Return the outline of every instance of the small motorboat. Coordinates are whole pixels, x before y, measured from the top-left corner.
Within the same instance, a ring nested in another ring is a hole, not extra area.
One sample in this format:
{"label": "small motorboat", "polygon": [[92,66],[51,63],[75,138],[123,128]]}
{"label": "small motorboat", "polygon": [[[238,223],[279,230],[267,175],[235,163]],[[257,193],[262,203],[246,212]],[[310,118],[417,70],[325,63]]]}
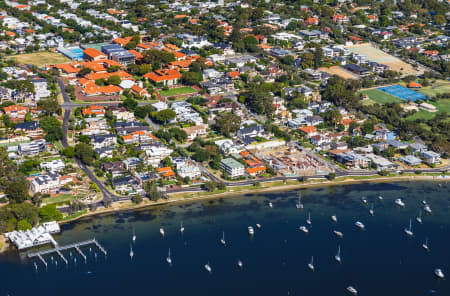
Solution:
{"label": "small motorboat", "polygon": [[270,207],[268,208],[273,208],[273,206],[272,202],[269,202],[268,206]]}
{"label": "small motorboat", "polygon": [[365,226],[362,222],[358,221],[356,223],[355,221],[355,226],[362,230],[366,229],[365,228]]}
{"label": "small motorboat", "polygon": [[254,230],[252,226],[248,226],[248,234],[250,235],[254,235]]}
{"label": "small motorboat", "polygon": [[343,233],[337,230],[334,230],[333,233],[340,238],[344,237],[343,236]]}
{"label": "small motorboat", "polygon": [[337,216],[336,215],[332,215],[331,218],[332,221],[336,223],[337,223]]}
{"label": "small motorboat", "polygon": [[210,274],[212,271],[212,269],[209,263],[208,261],[208,263],[204,265],[204,267]]}
{"label": "small motorboat", "polygon": [[242,268],[243,266],[243,262],[240,260],[238,260],[237,264],[239,268]]}
{"label": "small motorboat", "polygon": [[428,214],[432,214],[432,212],[431,208],[428,204],[424,206],[423,210]]}
{"label": "small motorboat", "polygon": [[260,226],[262,225],[257,223],[256,226],[257,229],[261,229],[262,226]]}
{"label": "small motorboat", "polygon": [[310,231],[304,226],[300,226],[299,229],[301,231],[304,233],[308,233]]}
{"label": "small motorboat", "polygon": [[364,203],[362,204],[367,204],[368,203],[367,198],[363,196],[361,199],[361,201]]}
{"label": "small motorboat", "polygon": [[353,295],[357,295],[358,293],[358,292],[354,287],[350,286],[348,286],[347,289],[347,291],[351,293]]}
{"label": "small motorboat", "polygon": [[160,231],[159,229],[161,236],[165,237],[163,236],[165,236],[165,232],[163,227],[160,227]]}
{"label": "small motorboat", "polygon": [[441,279],[444,279],[445,277],[445,276],[441,269],[435,269],[434,272],[435,276]]}
{"label": "small motorboat", "polygon": [[399,198],[395,200],[395,204],[400,207],[405,207],[405,203],[403,202],[401,198]]}
{"label": "small motorboat", "polygon": [[384,198],[380,195],[379,194],[378,198],[381,202],[383,199]]}

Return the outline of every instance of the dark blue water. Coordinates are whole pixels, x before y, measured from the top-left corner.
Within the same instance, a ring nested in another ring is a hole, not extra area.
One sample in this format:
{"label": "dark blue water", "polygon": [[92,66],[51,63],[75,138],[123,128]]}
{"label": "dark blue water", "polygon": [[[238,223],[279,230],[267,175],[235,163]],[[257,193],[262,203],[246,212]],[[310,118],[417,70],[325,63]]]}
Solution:
{"label": "dark blue water", "polygon": [[[433,274],[434,268],[441,268],[450,278],[450,185],[436,182],[421,183],[404,182],[388,184],[366,184],[330,187],[232,197],[228,198],[168,205],[134,212],[125,212],[89,218],[63,226],[63,233],[54,237],[61,245],[95,237],[109,251],[106,258],[95,248],[82,248],[88,256],[87,265],[77,254],[77,264],[72,261],[66,266],[59,258],[57,267],[47,255],[47,271],[39,261],[22,260],[16,250],[0,256],[0,295],[215,295],[349,295],[345,288],[350,285],[356,287],[361,295],[450,295],[450,281],[436,279]],[[424,215],[422,226],[415,221],[424,199],[428,201],[433,211],[432,215]],[[299,232],[298,227],[304,224],[310,211],[313,224],[308,235]],[[262,223],[262,228],[251,239],[247,233],[247,226]],[[133,247],[135,255],[132,261],[129,255],[133,226],[138,237]],[[408,238],[403,231],[412,217],[414,237]],[[369,215],[369,207],[360,201],[363,195],[374,205],[375,217]],[[299,191],[303,195],[304,210],[297,210],[295,206]],[[400,197],[405,201],[407,206],[403,209],[394,206],[394,200]],[[342,264],[338,264],[334,259],[339,244],[341,248]],[[358,231],[354,225],[357,219],[366,225],[366,231]],[[314,255],[315,272],[311,272],[306,265]],[[174,266],[167,265],[166,259],[170,247]],[[331,233],[335,229],[342,231],[345,237],[339,239]],[[427,236],[431,252],[425,252],[422,246]],[[220,245],[221,231],[225,231],[226,247]],[[163,240],[158,232],[162,224],[167,235]],[[213,272],[207,273],[203,266],[209,261]],[[186,229],[183,235],[178,231],[182,220]],[[245,267],[240,271],[236,264],[240,258]],[[329,217],[337,214],[338,223],[334,224]],[[274,204],[273,210],[267,206],[268,200]],[[32,265],[35,261],[39,267],[37,273]],[[382,202],[376,198],[380,194],[385,198]],[[69,252],[64,252],[65,257],[70,258]],[[95,261],[94,252],[99,255]]]}

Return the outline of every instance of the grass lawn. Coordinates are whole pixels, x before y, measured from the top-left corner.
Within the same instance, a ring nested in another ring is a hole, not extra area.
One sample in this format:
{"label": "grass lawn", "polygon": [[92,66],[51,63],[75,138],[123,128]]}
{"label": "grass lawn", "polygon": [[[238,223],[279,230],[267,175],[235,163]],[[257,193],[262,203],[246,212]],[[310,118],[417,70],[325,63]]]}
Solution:
{"label": "grass lawn", "polygon": [[166,90],[160,90],[158,91],[161,96],[169,96],[180,95],[184,94],[195,93],[198,91],[191,87],[180,87],[178,88],[173,88]]}
{"label": "grass lawn", "polygon": [[444,81],[439,81],[428,87],[423,87],[422,89],[418,90],[417,91],[428,96],[434,96],[437,94],[450,92],[450,82]]}
{"label": "grass lawn", "polygon": [[70,194],[61,194],[53,197],[44,198],[42,201],[46,204],[61,203],[68,201],[73,199],[73,196]]}
{"label": "grass lawn", "polygon": [[71,60],[63,55],[58,53],[48,52],[38,52],[34,53],[24,54],[6,57],[9,58],[14,59],[20,64],[31,64],[40,67],[47,65],[57,64],[70,62]]}
{"label": "grass lawn", "polygon": [[370,90],[361,91],[362,94],[370,96],[369,97],[369,99],[377,103],[383,104],[388,103],[396,102],[400,103],[404,103],[405,101],[401,99],[377,89],[368,89]]}
{"label": "grass lawn", "polygon": [[[407,118],[407,119],[414,120],[419,118],[422,119],[429,120],[427,119],[432,119],[438,112],[429,112],[420,109],[419,111],[412,115],[408,117]],[[450,99],[443,99],[445,100],[440,100],[437,102],[432,102],[430,101],[429,103],[435,106],[439,111],[444,112],[450,113]]]}

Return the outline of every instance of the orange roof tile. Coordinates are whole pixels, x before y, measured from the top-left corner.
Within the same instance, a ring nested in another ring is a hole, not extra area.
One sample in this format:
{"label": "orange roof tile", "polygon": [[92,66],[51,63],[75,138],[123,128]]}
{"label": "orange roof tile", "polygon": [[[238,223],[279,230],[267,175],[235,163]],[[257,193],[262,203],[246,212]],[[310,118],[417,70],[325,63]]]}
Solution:
{"label": "orange roof tile", "polygon": [[237,71],[232,71],[227,73],[227,75],[231,78],[239,77],[240,73],[240,72],[236,70]]}
{"label": "orange roof tile", "polygon": [[183,14],[181,15],[175,15],[174,17],[175,19],[179,19],[188,17],[188,16]]}
{"label": "orange roof tile", "polygon": [[418,83],[414,82],[409,82],[407,86],[409,87],[407,88],[422,88],[422,85]]}
{"label": "orange roof tile", "polygon": [[107,56],[102,52],[94,48],[86,48],[83,52],[84,54],[93,59],[98,57],[101,56],[105,59],[107,59]]}
{"label": "orange roof tile", "polygon": [[307,134],[313,133],[317,131],[316,130],[315,126],[305,126],[307,127],[303,127],[299,128],[299,130]]}
{"label": "orange roof tile", "polygon": [[261,167],[247,168],[246,170],[249,174],[253,174],[255,173],[262,172],[266,171],[266,167],[264,166],[259,166]]}

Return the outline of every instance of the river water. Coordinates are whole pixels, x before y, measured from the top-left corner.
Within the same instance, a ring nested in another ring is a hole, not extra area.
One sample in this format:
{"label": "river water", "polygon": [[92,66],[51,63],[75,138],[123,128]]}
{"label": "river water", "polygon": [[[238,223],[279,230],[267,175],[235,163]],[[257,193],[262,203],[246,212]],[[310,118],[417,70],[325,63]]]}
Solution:
{"label": "river water", "polygon": [[[438,280],[432,272],[438,267],[450,278],[450,184],[435,182],[401,182],[350,185],[253,194],[159,206],[143,210],[122,212],[87,218],[62,226],[62,233],[54,237],[62,245],[95,237],[109,253],[106,257],[94,246],[81,248],[88,258],[86,263],[75,251],[62,253],[70,260],[67,266],[55,253],[52,260],[48,254],[45,259],[49,264],[47,270],[39,260],[27,260],[14,249],[0,256],[0,295],[204,295],[350,295],[345,288],[352,284],[361,295],[450,295],[450,281]],[[416,221],[425,198],[434,213],[422,216],[423,225]],[[312,225],[307,235],[299,231],[299,225],[306,225],[307,213],[311,214]],[[408,227],[411,218],[414,236],[408,237],[403,230]],[[358,230],[353,223],[359,220],[365,224],[366,230]],[[340,244],[342,263],[337,263],[334,258]],[[249,225],[255,226],[255,235],[251,238],[246,231]],[[300,193],[304,207],[301,211],[295,207]],[[401,197],[407,206],[400,208],[393,201]],[[314,255],[315,272],[310,271],[307,265]],[[421,246],[428,237],[430,251],[426,252]],[[333,235],[333,230],[340,230],[345,235],[341,239]],[[172,262],[171,266],[165,261],[170,247]],[[204,265],[209,262],[212,269],[211,274],[205,270]],[[158,231],[162,225],[166,234],[163,239]],[[221,245],[222,230],[225,234],[226,246]],[[337,215],[338,223],[331,222],[330,215]],[[179,231],[181,221],[186,229],[183,235]],[[138,238],[132,243],[133,228]],[[243,268],[239,270],[237,260],[242,260]],[[360,200],[363,196],[367,197],[367,206]],[[374,217],[368,213],[373,203]],[[129,258],[131,245],[135,256]],[[255,223],[262,224],[262,229],[256,229]],[[267,207],[270,201],[274,208]],[[384,201],[377,199],[380,194]]]}

